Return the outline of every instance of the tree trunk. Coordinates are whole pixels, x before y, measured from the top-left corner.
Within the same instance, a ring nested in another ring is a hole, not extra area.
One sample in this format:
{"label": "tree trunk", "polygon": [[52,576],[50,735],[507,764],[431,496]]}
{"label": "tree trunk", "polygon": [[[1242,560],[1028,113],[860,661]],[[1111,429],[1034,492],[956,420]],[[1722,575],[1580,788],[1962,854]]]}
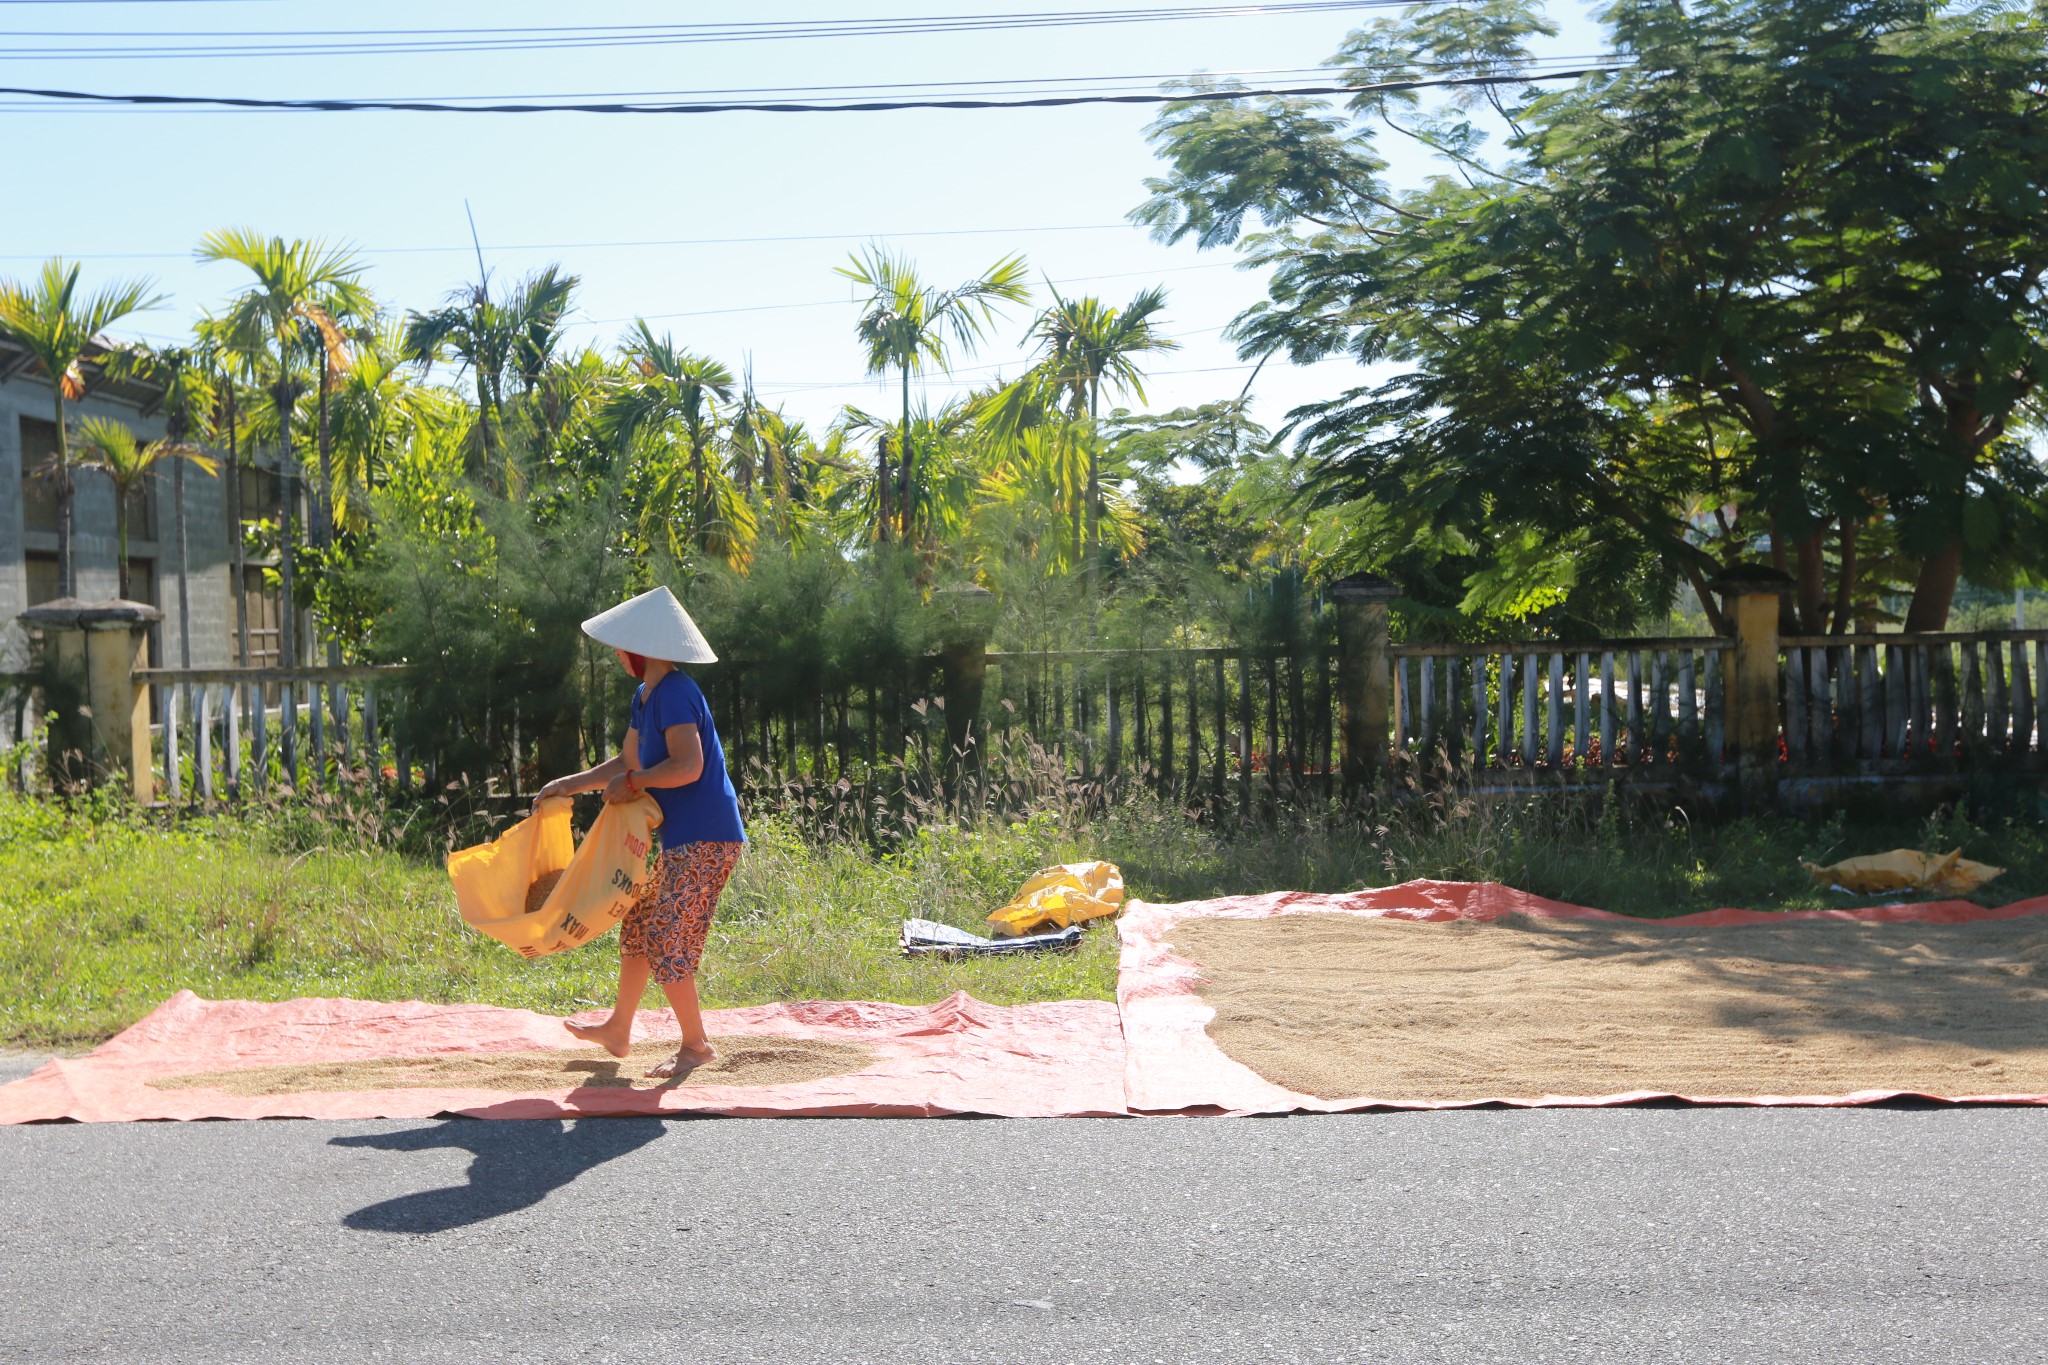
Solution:
{"label": "tree trunk", "polygon": [[911,436],[908,364],[902,367],[902,420],[898,464],[901,493],[899,512],[902,528],[901,539],[907,544],[911,537],[912,514],[910,504],[910,491],[913,486],[913,445]]}
{"label": "tree trunk", "polygon": [[293,598],[294,578],[290,527],[296,501],[295,468],[290,431],[291,387],[287,381],[278,385],[275,401],[280,421],[279,501],[278,546],[280,583],[279,639],[280,665],[287,668],[300,665],[301,656]]}
{"label": "tree trunk", "polygon": [[1922,561],[1904,626],[1909,633],[1944,630],[1960,575],[1962,544],[1959,537]]}
{"label": "tree trunk", "polygon": [[480,473],[486,485],[494,489],[498,489],[496,451],[491,416],[492,410],[488,385],[482,365],[475,366],[478,403],[478,426],[481,450],[479,459],[482,466]]}
{"label": "tree trunk", "polygon": [[245,557],[244,515],[238,448],[238,415],[233,383],[230,379],[226,397],[226,418],[228,430],[228,479],[229,538],[236,617],[237,658],[240,666],[248,667],[251,661]]}
{"label": "tree trunk", "polygon": [[1085,508],[1085,545],[1087,581],[1092,595],[1098,586],[1100,551],[1100,450],[1094,426],[1096,407],[1096,390],[1091,384],[1089,393],[1088,414],[1090,419],[1087,486]]}
{"label": "tree trunk", "polygon": [[[1774,509],[1769,515],[1769,556],[1772,567],[1782,573],[1789,572],[1789,559],[1779,524],[1778,513]],[[1779,598],[1780,635],[1799,634],[1796,608],[1791,597],[1786,595]]]}
{"label": "tree trunk", "polygon": [[693,496],[692,513],[692,541],[701,551],[705,546],[709,521],[705,511],[708,498],[708,485],[702,436],[694,429],[691,434],[691,461]]}
{"label": "tree trunk", "polygon": [[877,539],[881,544],[889,541],[892,512],[892,478],[887,435],[878,436],[877,453]]}
{"label": "tree trunk", "polygon": [[118,581],[117,596],[123,600],[130,600],[130,570],[128,548],[128,533],[125,516],[125,490],[116,482],[114,489],[116,506],[115,521],[117,537],[117,569]]}
{"label": "tree trunk", "polygon": [[1825,633],[1825,599],[1824,526],[1798,542],[1795,548],[1797,567],[1797,601],[1799,633],[1809,635]]}
{"label": "tree trunk", "polygon": [[317,409],[317,446],[320,484],[315,493],[315,507],[313,521],[313,541],[315,548],[323,551],[331,545],[334,526],[334,506],[331,461],[331,436],[329,406],[330,376],[324,348],[320,357]]}
{"label": "tree trunk", "polygon": [[1838,636],[1849,632],[1854,605],[1854,589],[1857,570],[1857,547],[1858,521],[1845,515],[1841,520],[1840,533],[1840,569],[1830,630]]}
{"label": "tree trunk", "polygon": [[55,391],[55,416],[57,447],[56,491],[58,502],[58,524],[59,596],[68,598],[76,596],[76,587],[72,527],[75,487],[70,468],[62,378],[60,374],[52,378]]}
{"label": "tree trunk", "polygon": [[180,666],[188,669],[192,667],[189,602],[187,529],[184,497],[185,459],[174,457],[172,474],[179,610]]}

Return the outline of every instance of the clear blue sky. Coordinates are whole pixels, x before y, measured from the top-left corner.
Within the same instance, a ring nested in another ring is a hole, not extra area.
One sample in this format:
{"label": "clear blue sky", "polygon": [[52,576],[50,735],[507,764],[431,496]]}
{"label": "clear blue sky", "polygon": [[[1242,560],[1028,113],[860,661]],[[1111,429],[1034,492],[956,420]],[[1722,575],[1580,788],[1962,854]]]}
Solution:
{"label": "clear blue sky", "polygon": [[[1236,395],[1250,372],[1218,333],[1263,287],[1227,254],[1157,246],[1123,220],[1158,167],[1141,133],[1154,110],[1113,105],[1042,111],[664,116],[229,113],[136,110],[43,112],[4,100],[10,202],[0,220],[0,274],[20,276],[48,253],[84,259],[88,281],[148,272],[173,296],[168,306],[135,322],[135,333],[166,336],[243,283],[237,267],[196,265],[189,253],[204,231],[226,224],[355,244],[377,294],[394,307],[426,308],[476,271],[463,202],[472,205],[489,269],[503,281],[555,260],[584,277],[575,336],[610,343],[636,314],[737,369],[749,360],[763,395],[821,426],[843,403],[890,404],[861,368],[850,285],[831,270],[869,238],[909,252],[934,282],[951,283],[1016,250],[1057,284],[1119,301],[1155,282],[1171,291],[1167,327],[1185,349],[1157,359],[1146,406],[1158,409]],[[865,0],[857,7],[782,0],[723,12],[671,2],[572,8],[523,0],[406,5],[377,0],[338,6],[279,0],[0,3],[0,84],[105,91],[304,97],[568,96],[616,92],[1314,68],[1369,11],[1011,32],[553,51],[167,60],[160,56],[29,59],[20,50],[66,40],[26,36],[67,30],[79,46],[150,48],[160,41],[113,35],[352,29],[785,20],[1029,10],[1017,0]],[[1253,393],[1262,420],[1358,381],[1344,362],[1300,370],[1274,362]],[[1020,365],[1021,309],[957,376],[962,385]],[[1595,51],[1595,34],[1574,7],[1555,52]],[[694,239],[820,237],[752,243]]]}

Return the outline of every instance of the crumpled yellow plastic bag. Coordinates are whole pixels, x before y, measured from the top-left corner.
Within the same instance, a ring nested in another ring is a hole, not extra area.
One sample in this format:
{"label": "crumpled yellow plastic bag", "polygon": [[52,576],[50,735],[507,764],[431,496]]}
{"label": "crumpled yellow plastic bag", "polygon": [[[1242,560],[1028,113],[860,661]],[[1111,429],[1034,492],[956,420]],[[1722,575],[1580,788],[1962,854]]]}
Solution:
{"label": "crumpled yellow plastic bag", "polygon": [[2000,875],[2005,870],[1961,858],[1959,849],[1942,856],[1913,850],[1899,849],[1887,853],[1849,859],[1829,866],[1802,864],[1818,885],[1836,885],[1860,894],[1883,894],[1909,892],[1945,895],[1967,894]]}
{"label": "crumpled yellow plastic bag", "polygon": [[996,937],[1025,935],[1047,924],[1059,928],[1116,913],[1126,898],[1121,871],[1113,864],[1098,861],[1057,866],[1041,870],[1026,881],[1012,900],[986,918]]}
{"label": "crumpled yellow plastic bag", "polygon": [[[532,959],[575,947],[602,935],[624,916],[648,875],[648,854],[662,814],[652,797],[643,795],[630,802],[605,805],[579,847],[574,841],[569,798],[543,800],[535,812],[492,842],[452,853],[446,861],[462,918],[470,926]],[[559,871],[563,875],[538,910],[527,911],[527,890],[542,876]]]}

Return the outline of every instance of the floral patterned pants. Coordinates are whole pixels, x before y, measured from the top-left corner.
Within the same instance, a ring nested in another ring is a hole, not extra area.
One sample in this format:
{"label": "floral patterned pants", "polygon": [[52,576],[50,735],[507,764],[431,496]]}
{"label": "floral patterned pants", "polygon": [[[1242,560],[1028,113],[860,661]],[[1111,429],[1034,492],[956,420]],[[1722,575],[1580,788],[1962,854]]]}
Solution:
{"label": "floral patterned pants", "polygon": [[666,986],[691,977],[698,968],[721,891],[731,875],[745,846],[738,842],[695,842],[664,851],[621,924],[620,940],[622,956],[646,958],[650,963],[654,980]]}

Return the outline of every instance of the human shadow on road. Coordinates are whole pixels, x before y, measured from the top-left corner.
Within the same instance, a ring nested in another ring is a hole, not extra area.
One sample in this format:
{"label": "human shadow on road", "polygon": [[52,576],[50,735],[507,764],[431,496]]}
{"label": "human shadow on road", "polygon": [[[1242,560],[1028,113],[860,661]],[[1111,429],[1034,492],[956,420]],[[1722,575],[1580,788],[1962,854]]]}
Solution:
{"label": "human shadow on road", "polygon": [[425,1190],[372,1204],[343,1217],[343,1226],[360,1231],[435,1233],[468,1226],[531,1207],[593,1168],[655,1141],[666,1130],[661,1119],[584,1117],[567,1126],[560,1120],[494,1121],[451,1119],[434,1126],[394,1132],[332,1138],[331,1145],[406,1152],[455,1147],[474,1153],[465,1185]]}

